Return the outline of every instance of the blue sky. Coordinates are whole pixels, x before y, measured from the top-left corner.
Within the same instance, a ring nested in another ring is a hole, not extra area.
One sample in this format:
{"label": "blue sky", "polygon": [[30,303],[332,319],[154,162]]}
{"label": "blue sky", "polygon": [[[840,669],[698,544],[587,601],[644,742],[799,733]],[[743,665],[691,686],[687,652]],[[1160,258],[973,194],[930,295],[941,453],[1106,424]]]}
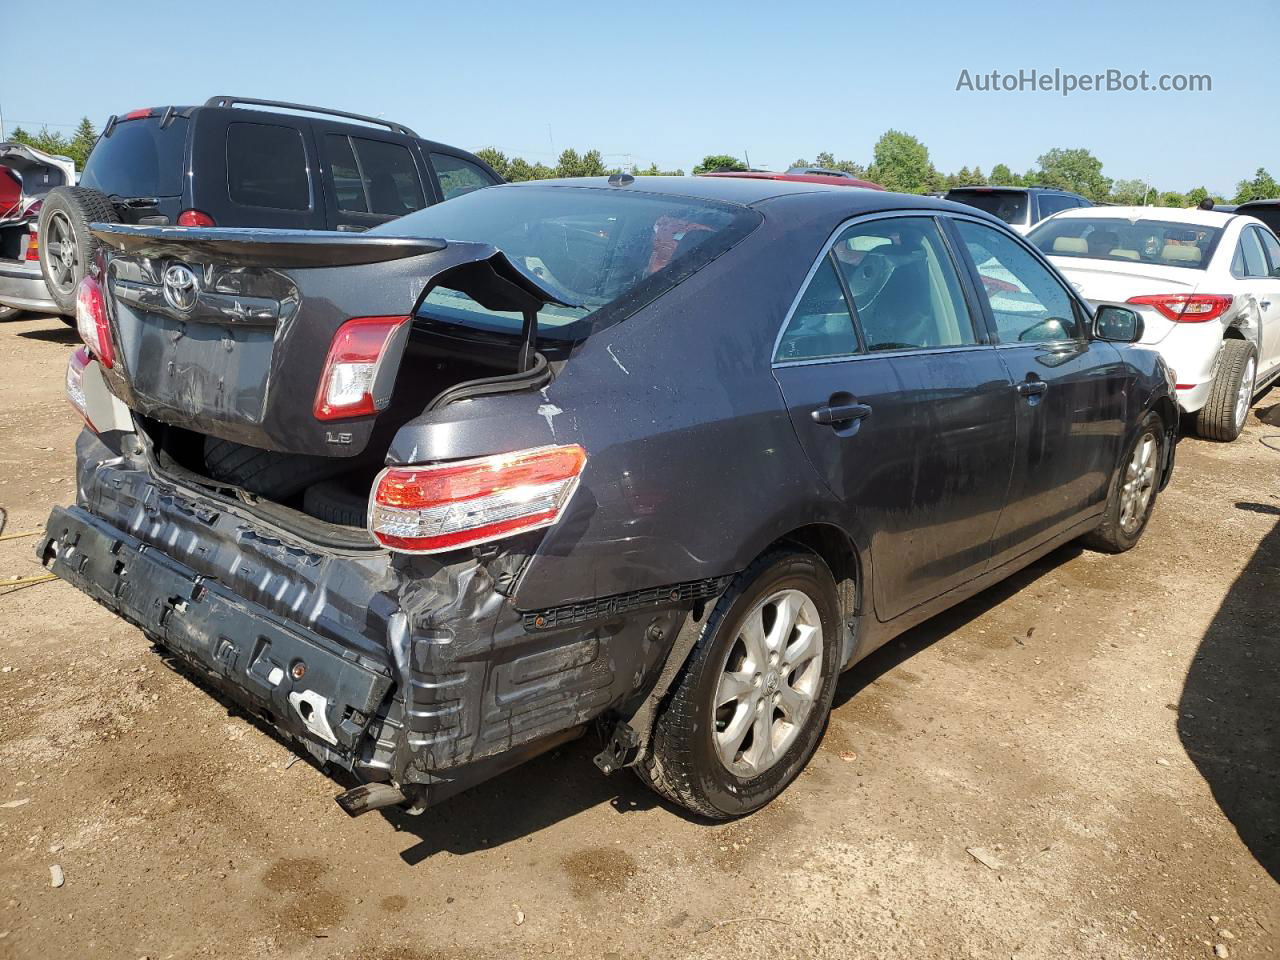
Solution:
{"label": "blue sky", "polygon": [[[473,149],[488,145],[548,163],[566,146],[601,149],[609,162],[689,168],[706,153],[748,153],[752,165],[777,168],[824,150],[866,163],[878,136],[891,126],[919,136],[942,171],[1003,162],[1022,172],[1050,147],[1087,147],[1102,159],[1108,177],[1149,179],[1163,190],[1203,185],[1226,193],[1261,165],[1280,175],[1280,125],[1276,121],[1274,49],[1280,37],[1280,5],[1271,0],[1052,4],[859,2],[803,4],[738,2],[730,4],[498,2],[446,3],[210,2],[206,19],[177,4],[142,2],[105,6],[72,1],[58,3],[57,70],[32,41],[0,67],[0,103],[7,125],[72,124],[83,114],[100,124],[108,115],[141,106],[199,102],[219,92],[321,104],[395,118],[431,138]],[[962,68],[972,73],[1056,68],[1076,72],[1211,73],[1214,87],[1209,93],[968,93],[955,90]]]}

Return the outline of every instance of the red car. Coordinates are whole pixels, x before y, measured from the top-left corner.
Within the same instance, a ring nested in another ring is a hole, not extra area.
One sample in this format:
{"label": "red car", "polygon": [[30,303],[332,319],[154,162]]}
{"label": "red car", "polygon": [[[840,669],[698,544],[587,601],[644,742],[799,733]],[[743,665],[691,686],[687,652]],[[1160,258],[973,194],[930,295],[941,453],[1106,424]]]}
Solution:
{"label": "red car", "polygon": [[876,190],[886,190],[883,186],[870,181],[856,178],[849,174],[838,171],[819,172],[812,168],[794,168],[785,172],[756,171],[744,172],[726,171],[702,174],[709,177],[730,177],[805,182],[842,186],[859,187]]}

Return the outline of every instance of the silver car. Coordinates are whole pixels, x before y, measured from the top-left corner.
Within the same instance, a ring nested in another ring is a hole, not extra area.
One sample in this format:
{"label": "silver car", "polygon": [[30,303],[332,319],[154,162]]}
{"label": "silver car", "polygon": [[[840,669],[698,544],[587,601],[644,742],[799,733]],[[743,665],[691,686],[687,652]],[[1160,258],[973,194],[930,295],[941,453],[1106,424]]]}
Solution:
{"label": "silver car", "polygon": [[43,153],[23,143],[0,143],[0,177],[5,177],[7,184],[17,182],[16,195],[6,193],[0,204],[0,320],[25,310],[57,314],[62,312],[51,296],[42,273],[38,251],[38,215],[43,198],[53,187],[74,185],[76,178],[75,164],[70,158]]}

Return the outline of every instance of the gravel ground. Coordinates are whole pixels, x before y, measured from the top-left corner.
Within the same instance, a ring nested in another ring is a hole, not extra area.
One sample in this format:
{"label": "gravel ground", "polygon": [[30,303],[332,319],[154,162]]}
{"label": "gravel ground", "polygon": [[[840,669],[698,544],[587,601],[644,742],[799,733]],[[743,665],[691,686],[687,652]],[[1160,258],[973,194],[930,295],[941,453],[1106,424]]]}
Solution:
{"label": "gravel ground", "polygon": [[[832,722],[813,764],[781,799],[756,815],[728,825],[706,825],[658,802],[626,773],[604,778],[589,763],[593,742],[572,744],[416,818],[377,814],[349,821],[330,800],[339,788],[263,729],[232,713],[154,655],[139,633],[61,582],[0,590],[0,958],[165,958],[639,958],[643,957],[1050,958],[1272,957],[1280,948],[1280,455],[1259,442],[1280,430],[1257,419],[1280,401],[1279,390],[1259,400],[1244,437],[1231,446],[1184,440],[1176,474],[1139,549],[1115,558],[1067,548],[888,645],[842,678]],[[55,319],[28,316],[0,326],[0,498],[13,532],[40,527],[51,505],[71,502],[75,414],[62,398],[62,372],[74,335]],[[0,576],[39,574],[30,539],[0,542]]]}

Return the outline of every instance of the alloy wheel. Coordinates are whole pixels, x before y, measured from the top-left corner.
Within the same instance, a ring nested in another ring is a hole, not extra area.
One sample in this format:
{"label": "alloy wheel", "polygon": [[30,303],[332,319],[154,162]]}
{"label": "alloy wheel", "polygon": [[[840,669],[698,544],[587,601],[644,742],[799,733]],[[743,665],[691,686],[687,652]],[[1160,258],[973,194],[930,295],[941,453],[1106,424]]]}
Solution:
{"label": "alloy wheel", "polygon": [[1256,376],[1256,359],[1251,356],[1248,360],[1243,373],[1234,413],[1234,424],[1237,430],[1243,429],[1248,410],[1252,401]]}
{"label": "alloy wheel", "polygon": [[814,600],[801,590],[787,589],[772,594],[753,607],[743,621],[727,653],[715,693],[713,738],[715,750],[724,766],[737,777],[756,777],[776,764],[799,735],[814,708],[822,680],[823,633],[819,612]]}
{"label": "alloy wheel", "polygon": [[60,211],[55,211],[50,215],[46,228],[47,237],[41,238],[45,245],[46,260],[51,282],[59,294],[68,295],[75,288],[76,248],[74,231],[67,217]]}
{"label": "alloy wheel", "polygon": [[1120,496],[1120,525],[1126,534],[1131,534],[1137,530],[1146,515],[1146,511],[1155,490],[1159,441],[1152,431],[1145,432],[1135,446],[1123,478]]}

